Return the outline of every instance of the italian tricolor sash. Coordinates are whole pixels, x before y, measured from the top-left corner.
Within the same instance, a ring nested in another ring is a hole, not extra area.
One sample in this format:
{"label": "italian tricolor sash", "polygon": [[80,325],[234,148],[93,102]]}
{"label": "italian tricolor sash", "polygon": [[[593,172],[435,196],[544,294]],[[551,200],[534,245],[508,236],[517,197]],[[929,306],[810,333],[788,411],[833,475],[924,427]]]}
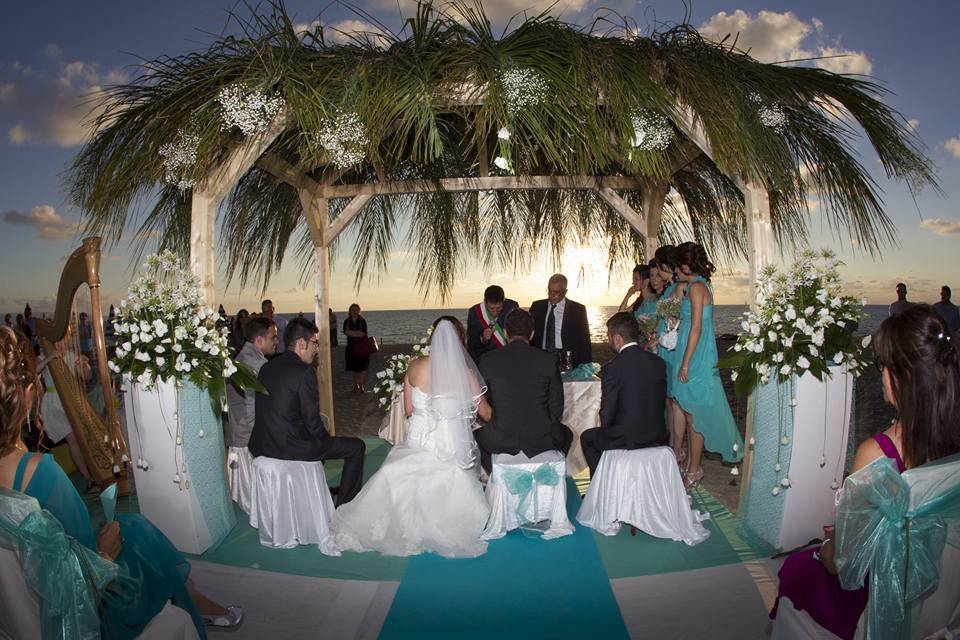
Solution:
{"label": "italian tricolor sash", "polygon": [[498,348],[506,345],[507,341],[505,333],[496,320],[490,313],[485,304],[481,303],[474,307],[484,329],[491,328],[493,331],[491,339],[494,341]]}

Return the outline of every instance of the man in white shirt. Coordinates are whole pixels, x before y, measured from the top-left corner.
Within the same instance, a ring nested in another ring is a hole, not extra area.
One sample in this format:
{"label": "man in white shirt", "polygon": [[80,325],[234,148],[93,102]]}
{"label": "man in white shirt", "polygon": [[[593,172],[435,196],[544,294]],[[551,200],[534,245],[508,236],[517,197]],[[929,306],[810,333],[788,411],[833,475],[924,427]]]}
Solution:
{"label": "man in white shirt", "polygon": [[550,277],[547,289],[548,299],[535,301],[530,308],[530,313],[533,317],[535,325],[534,337],[531,344],[546,351],[558,353],[569,351],[571,356],[570,366],[574,368],[581,364],[593,361],[589,327],[585,305],[566,298],[567,288],[567,278],[562,274],[557,273]]}

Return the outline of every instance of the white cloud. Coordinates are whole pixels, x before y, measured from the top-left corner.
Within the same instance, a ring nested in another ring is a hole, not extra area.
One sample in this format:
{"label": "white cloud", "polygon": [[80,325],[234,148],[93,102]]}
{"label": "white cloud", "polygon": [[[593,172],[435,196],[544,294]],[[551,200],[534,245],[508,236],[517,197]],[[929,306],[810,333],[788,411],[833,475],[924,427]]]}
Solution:
{"label": "white cloud", "polygon": [[920,122],[918,119],[910,119],[907,123],[908,127],[911,131],[915,131],[919,128]]}
{"label": "white cloud", "polygon": [[91,121],[97,115],[94,110],[103,94],[104,86],[126,82],[126,74],[117,68],[102,72],[95,63],[76,61],[61,66],[55,75],[36,73],[22,66],[13,65],[13,69],[20,73],[14,78],[0,78],[0,116],[17,123],[7,131],[7,140],[16,145],[28,143],[49,144],[65,147],[83,144],[92,134]]}
{"label": "white cloud", "polygon": [[944,143],[944,147],[956,158],[960,158],[960,137],[954,137],[949,139]]}
{"label": "white cloud", "polygon": [[[581,12],[589,4],[589,0],[488,0],[483,6],[486,16],[494,23],[504,24],[515,15],[525,12],[529,16],[538,15],[545,11],[554,16],[563,16],[568,19],[574,14]],[[404,15],[412,15],[416,9],[416,0],[376,0],[381,8],[387,10],[396,10],[398,6]],[[452,15],[456,15],[452,6],[446,6]],[[474,3],[465,3],[470,7]]]}
{"label": "white cloud", "polygon": [[294,31],[298,33],[303,32],[312,32],[319,26],[323,24],[325,39],[341,44],[351,41],[351,36],[368,34],[375,44],[380,44],[383,30],[369,22],[357,19],[348,19],[324,24],[319,20],[315,20],[309,23],[294,23]]}
{"label": "white cloud", "polygon": [[699,28],[700,33],[711,40],[720,41],[729,36],[725,42],[729,47],[736,39],[736,47],[762,62],[780,62],[789,60],[822,57],[823,59],[812,61],[815,66],[837,73],[866,75],[872,71],[872,63],[864,52],[849,50],[837,44],[827,44],[816,41],[825,35],[824,22],[814,17],[808,24],[789,11],[782,13],[762,10],[755,16],[738,9],[732,13],[722,12],[716,13]]}
{"label": "white cloud", "polygon": [[933,232],[938,235],[947,236],[953,236],[960,235],[960,222],[946,220],[939,218],[931,218],[920,221],[920,228]]}
{"label": "white cloud", "polygon": [[51,205],[40,205],[32,208],[27,214],[16,211],[8,211],[3,214],[3,221],[9,224],[17,224],[31,226],[37,230],[37,237],[46,240],[63,240],[71,238],[77,233],[78,223],[67,220],[60,216]]}

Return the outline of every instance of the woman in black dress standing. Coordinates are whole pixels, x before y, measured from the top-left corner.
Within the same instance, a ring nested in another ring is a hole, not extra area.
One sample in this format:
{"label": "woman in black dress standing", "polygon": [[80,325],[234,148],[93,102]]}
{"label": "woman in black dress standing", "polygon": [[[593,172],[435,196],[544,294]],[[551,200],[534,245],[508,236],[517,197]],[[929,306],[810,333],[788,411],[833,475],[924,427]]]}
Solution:
{"label": "woman in black dress standing", "polygon": [[360,355],[357,351],[357,347],[362,340],[367,337],[367,325],[365,320],[361,315],[361,310],[359,305],[355,303],[350,305],[348,315],[343,324],[343,332],[347,339],[347,343],[345,351],[346,370],[352,372],[354,377],[354,393],[361,393],[365,392],[364,385],[365,373],[369,366],[369,355]]}

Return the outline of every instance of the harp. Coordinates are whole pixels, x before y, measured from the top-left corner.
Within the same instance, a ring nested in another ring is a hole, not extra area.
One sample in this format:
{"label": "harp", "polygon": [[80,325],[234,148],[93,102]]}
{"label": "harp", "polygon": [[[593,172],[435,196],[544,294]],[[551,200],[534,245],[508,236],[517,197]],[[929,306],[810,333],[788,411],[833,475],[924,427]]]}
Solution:
{"label": "harp", "polygon": [[119,420],[112,380],[107,363],[107,354],[100,295],[100,237],[85,238],[81,246],[70,255],[62,271],[52,320],[38,319],[36,325],[37,338],[45,356],[56,355],[48,364],[49,372],[71,428],[81,448],[87,466],[95,482],[103,489],[116,481],[121,493],[128,493],[125,465],[126,447]]}

